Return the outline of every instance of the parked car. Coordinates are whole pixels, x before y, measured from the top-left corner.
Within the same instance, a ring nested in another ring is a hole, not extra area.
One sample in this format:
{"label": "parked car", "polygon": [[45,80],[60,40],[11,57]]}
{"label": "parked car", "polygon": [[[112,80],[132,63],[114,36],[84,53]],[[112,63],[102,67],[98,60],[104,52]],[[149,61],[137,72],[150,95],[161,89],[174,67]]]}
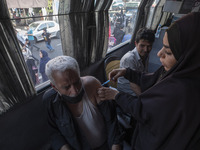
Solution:
{"label": "parked car", "polygon": [[47,32],[51,33],[51,37],[55,37],[60,38],[60,31],[59,24],[54,21],[37,21],[32,23],[29,25],[29,29],[30,27],[33,31],[33,35],[35,39],[36,43],[38,41],[44,40],[43,36],[42,38],[43,29],[45,29],[46,27],[47,31]]}
{"label": "parked car", "polygon": [[119,10],[123,8],[124,7],[124,3],[122,2],[118,2],[120,3],[114,3],[112,6],[112,10]]}

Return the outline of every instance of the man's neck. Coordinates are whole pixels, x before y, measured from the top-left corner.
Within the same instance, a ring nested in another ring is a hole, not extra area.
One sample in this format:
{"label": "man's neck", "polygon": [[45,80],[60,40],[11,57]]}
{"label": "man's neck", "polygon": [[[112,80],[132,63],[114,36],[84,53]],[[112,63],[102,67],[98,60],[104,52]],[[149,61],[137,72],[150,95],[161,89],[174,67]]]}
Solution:
{"label": "man's neck", "polygon": [[141,59],[144,66],[145,66],[146,61],[147,57],[145,56],[140,56]]}
{"label": "man's neck", "polygon": [[81,101],[75,104],[70,103],[66,102],[66,104],[73,115],[74,117],[78,117],[82,114],[83,108],[83,100],[81,100]]}

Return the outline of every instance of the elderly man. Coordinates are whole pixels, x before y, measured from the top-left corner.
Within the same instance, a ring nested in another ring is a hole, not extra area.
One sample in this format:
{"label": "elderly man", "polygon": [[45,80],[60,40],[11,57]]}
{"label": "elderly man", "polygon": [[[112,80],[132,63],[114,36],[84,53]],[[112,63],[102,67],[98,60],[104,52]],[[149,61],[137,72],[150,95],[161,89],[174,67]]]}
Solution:
{"label": "elderly man", "polygon": [[99,104],[100,100],[97,94],[97,89],[101,87],[100,82],[95,78],[90,76],[80,77],[80,72],[79,67],[77,62],[74,58],[67,56],[59,56],[47,62],[45,72],[49,79],[54,90],[47,91],[44,95],[43,99],[47,107],[50,128],[53,132],[52,137],[52,148],[56,150],[73,150],[71,149],[80,150],[106,150],[110,149],[115,150],[121,149],[119,144],[121,143],[121,133],[119,132],[118,123],[116,115],[115,107],[112,101],[106,101]]}

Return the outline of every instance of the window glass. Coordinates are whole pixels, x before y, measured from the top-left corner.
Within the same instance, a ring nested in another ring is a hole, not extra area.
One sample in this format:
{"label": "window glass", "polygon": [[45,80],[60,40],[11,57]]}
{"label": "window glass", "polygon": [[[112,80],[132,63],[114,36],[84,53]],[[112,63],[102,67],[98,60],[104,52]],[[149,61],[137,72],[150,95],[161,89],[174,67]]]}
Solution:
{"label": "window glass", "polygon": [[[57,14],[58,14],[59,2],[58,0],[55,0],[46,7],[26,8],[9,8],[10,14],[10,18],[12,19],[13,25],[16,30],[17,37],[22,50],[23,54],[28,53],[35,61],[35,66],[31,67],[35,70],[35,75],[32,79],[35,86],[39,86],[49,79],[46,78],[44,71],[45,67],[46,61],[43,61],[42,56],[40,49],[46,52],[49,58],[44,60],[51,59],[55,57],[63,54],[61,45],[60,33],[60,29]],[[108,50],[118,45],[131,39],[134,27],[137,14],[138,7],[140,3],[140,0],[114,0],[109,10],[109,17],[110,21],[109,26],[109,46]],[[43,34],[45,27],[49,34],[44,37]],[[32,30],[32,37],[28,34],[29,30]],[[24,58],[27,63],[27,57],[24,57]],[[29,29],[26,27],[29,26]]]}
{"label": "window glass", "polygon": [[109,51],[114,47],[118,45],[131,39],[136,19],[137,13],[138,8],[140,4],[140,0],[113,0],[113,2],[109,10],[109,30],[108,51]]}
{"label": "window glass", "polygon": [[50,23],[46,23],[48,24],[48,28],[54,27],[55,26],[53,22],[48,22]]}
{"label": "window glass", "polygon": [[[47,24],[46,23],[42,23],[40,24],[36,27],[38,32],[39,31],[40,31],[44,29],[47,29]],[[30,27],[31,29],[31,25],[30,23]],[[33,27],[32,30],[34,30]]]}
{"label": "window glass", "polygon": [[34,22],[30,24],[29,27],[33,29],[31,30],[34,30],[41,24],[37,23]]}
{"label": "window glass", "polygon": [[[51,59],[59,55],[63,55],[60,36],[60,29],[57,17],[58,11],[58,7],[59,1],[55,1],[51,3],[46,7],[38,8],[9,8],[10,15],[17,37],[20,46],[22,51],[23,56],[29,70],[32,70],[36,73],[31,78],[36,88],[43,85],[48,79],[45,73],[45,64]],[[47,34],[43,36],[44,30],[42,29],[46,29]],[[56,5],[53,8],[52,5]],[[31,34],[31,36],[26,34]]]}

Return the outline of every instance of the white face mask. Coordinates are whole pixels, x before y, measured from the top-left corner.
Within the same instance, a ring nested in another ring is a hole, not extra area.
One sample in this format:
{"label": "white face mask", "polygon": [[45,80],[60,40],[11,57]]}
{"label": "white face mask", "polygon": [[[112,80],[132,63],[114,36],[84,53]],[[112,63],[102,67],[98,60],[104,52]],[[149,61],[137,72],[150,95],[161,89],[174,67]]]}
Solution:
{"label": "white face mask", "polygon": [[24,51],[22,53],[24,57],[25,61],[27,60],[29,56],[28,52]]}
{"label": "white face mask", "polygon": [[24,50],[22,53],[23,55],[27,55],[27,54]]}

